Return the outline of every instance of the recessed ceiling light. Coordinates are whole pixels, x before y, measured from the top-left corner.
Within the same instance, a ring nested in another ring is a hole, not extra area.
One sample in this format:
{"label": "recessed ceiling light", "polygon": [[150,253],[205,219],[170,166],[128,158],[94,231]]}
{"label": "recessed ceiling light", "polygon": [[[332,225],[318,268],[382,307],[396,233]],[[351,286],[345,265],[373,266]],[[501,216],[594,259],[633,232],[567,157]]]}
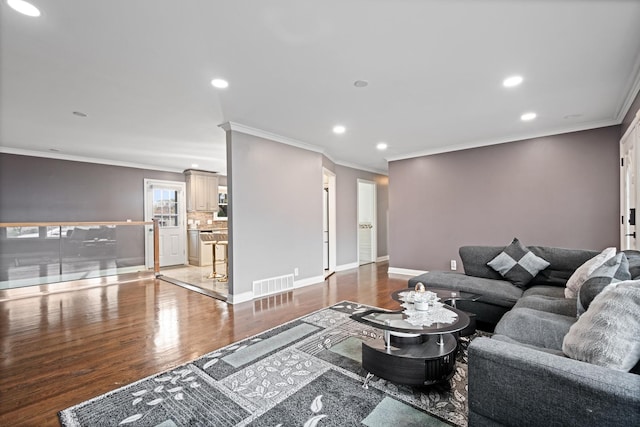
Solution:
{"label": "recessed ceiling light", "polygon": [[87,114],[82,112],[77,111],[73,111],[75,112],[72,112],[72,114],[77,116],[80,117],[87,117]]}
{"label": "recessed ceiling light", "polygon": [[220,89],[228,88],[229,84],[226,80],[218,78],[211,80],[212,87],[213,86]]}
{"label": "recessed ceiling light", "polygon": [[518,75],[514,75],[507,78],[503,81],[503,86],[508,87],[514,87],[519,85],[522,83],[523,79],[522,77]]}
{"label": "recessed ceiling light", "polygon": [[195,163],[194,163],[190,166],[193,168],[197,168],[199,165]]}
{"label": "recessed ceiling light", "polygon": [[354,86],[360,88],[362,88],[368,86],[369,83],[367,81],[361,80],[357,80],[354,82]]}
{"label": "recessed ceiling light", "polygon": [[337,125],[333,127],[333,132],[337,134],[341,134],[345,133],[346,129],[344,126],[340,125]]}
{"label": "recessed ceiling light", "polygon": [[533,112],[529,112],[521,115],[521,120],[526,121],[530,121],[536,118],[537,116],[537,114]]}
{"label": "recessed ceiling light", "polygon": [[7,0],[7,4],[12,8],[18,12],[25,15],[33,17],[37,17],[41,14],[38,8],[27,2],[22,0]]}
{"label": "recessed ceiling light", "polygon": [[378,150],[386,150],[388,146],[387,143],[383,142],[381,142],[377,144],[376,147]]}

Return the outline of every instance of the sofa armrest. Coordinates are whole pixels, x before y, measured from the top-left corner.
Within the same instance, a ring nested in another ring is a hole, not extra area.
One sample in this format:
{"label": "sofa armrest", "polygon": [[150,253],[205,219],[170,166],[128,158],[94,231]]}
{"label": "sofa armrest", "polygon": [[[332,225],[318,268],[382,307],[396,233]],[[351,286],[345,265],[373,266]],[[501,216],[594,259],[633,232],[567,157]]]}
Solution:
{"label": "sofa armrest", "polygon": [[539,426],[640,425],[640,376],[606,368],[535,350],[515,344],[480,337],[473,340],[469,347],[469,374],[469,425]]}

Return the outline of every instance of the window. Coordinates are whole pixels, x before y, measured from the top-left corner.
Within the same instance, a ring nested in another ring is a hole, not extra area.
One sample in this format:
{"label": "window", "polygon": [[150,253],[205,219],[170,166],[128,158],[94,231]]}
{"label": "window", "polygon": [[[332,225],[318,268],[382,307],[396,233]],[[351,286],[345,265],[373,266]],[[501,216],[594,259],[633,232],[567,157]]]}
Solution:
{"label": "window", "polygon": [[178,227],[178,191],[169,189],[153,189],[153,213],[154,219],[158,219],[159,227],[163,228],[170,227]]}

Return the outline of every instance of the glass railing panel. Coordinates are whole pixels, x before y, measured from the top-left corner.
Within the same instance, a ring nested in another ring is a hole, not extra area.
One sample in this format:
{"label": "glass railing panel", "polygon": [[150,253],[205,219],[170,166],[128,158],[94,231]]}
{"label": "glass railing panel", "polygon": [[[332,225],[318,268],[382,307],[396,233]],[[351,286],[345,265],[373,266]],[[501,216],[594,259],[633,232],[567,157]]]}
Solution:
{"label": "glass railing panel", "polygon": [[11,225],[0,224],[0,289],[6,289],[107,276],[148,270],[145,264],[145,229],[152,223],[136,222],[120,222],[116,223],[65,223],[54,225],[50,223]]}

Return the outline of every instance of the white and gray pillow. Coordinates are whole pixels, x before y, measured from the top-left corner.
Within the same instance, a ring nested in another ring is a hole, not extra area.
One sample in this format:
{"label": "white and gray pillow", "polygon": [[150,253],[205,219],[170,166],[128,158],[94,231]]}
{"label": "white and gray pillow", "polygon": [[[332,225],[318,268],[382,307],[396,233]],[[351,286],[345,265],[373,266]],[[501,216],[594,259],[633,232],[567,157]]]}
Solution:
{"label": "white and gray pillow", "polygon": [[608,285],[612,283],[623,281],[631,279],[628,261],[624,253],[620,252],[614,257],[606,261],[600,266],[596,268],[579,289],[577,301],[577,312],[578,316],[582,315],[589,307],[594,298]]}
{"label": "white and gray pillow", "polygon": [[640,361],[640,340],[638,340],[638,331],[640,331],[640,280],[629,280],[610,284],[604,288],[602,292],[595,297],[589,308],[570,328],[563,340],[562,350],[570,358],[626,372],[631,370]]}
{"label": "white and gray pillow", "polygon": [[597,268],[609,259],[616,255],[616,247],[610,247],[605,249],[598,255],[588,260],[575,270],[575,271],[567,281],[564,293],[566,298],[576,298],[578,295],[578,291],[583,284],[593,272]]}
{"label": "white and gray pillow", "polygon": [[494,269],[503,277],[515,285],[524,289],[529,282],[541,271],[548,267],[550,263],[533,253],[516,238],[511,242],[503,251],[486,264]]}

